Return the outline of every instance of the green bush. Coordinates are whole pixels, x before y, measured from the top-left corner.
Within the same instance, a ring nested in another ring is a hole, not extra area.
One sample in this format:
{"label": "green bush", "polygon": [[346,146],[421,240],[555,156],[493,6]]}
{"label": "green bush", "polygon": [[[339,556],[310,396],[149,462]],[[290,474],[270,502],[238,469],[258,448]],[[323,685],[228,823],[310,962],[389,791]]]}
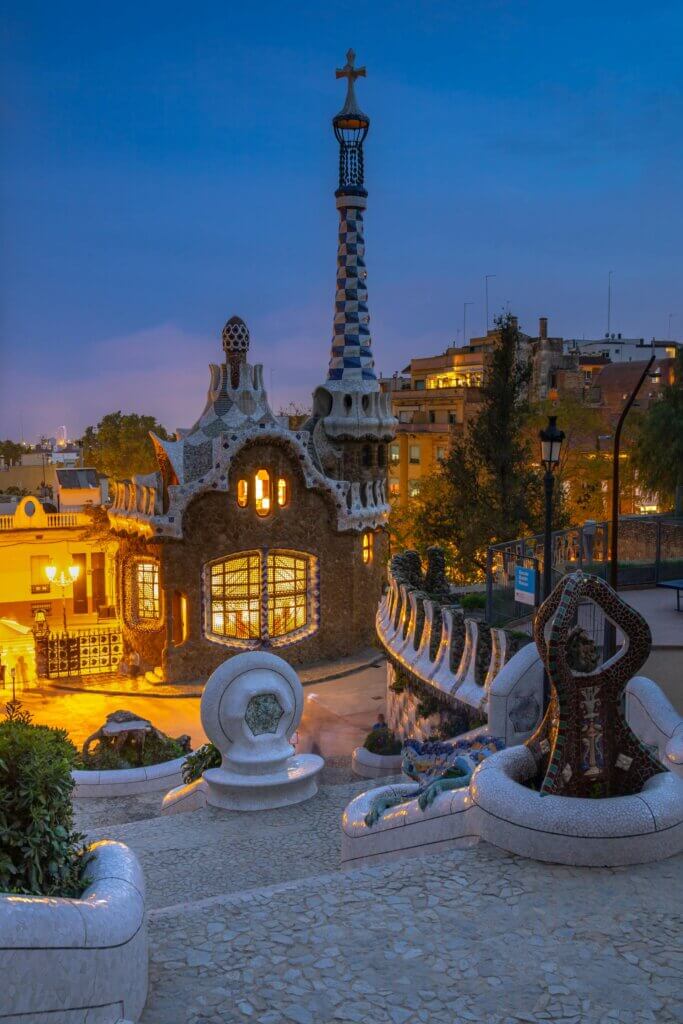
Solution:
{"label": "green bush", "polygon": [[212,768],[219,767],[221,763],[221,756],[220,751],[210,742],[201,746],[194,751],[187,755],[186,759],[182,767],[182,773],[183,781],[187,784],[200,778],[205,770]]}
{"label": "green bush", "polygon": [[47,896],[79,897],[86,883],[83,873],[87,861],[83,845],[84,836],[73,830],[73,812],[71,796],[74,784],[71,772],[77,753],[65,730],[31,724],[24,713],[18,712],[0,724],[0,891]]}
{"label": "green bush", "polygon": [[459,600],[462,607],[464,610],[486,609],[486,594],[483,592],[474,592],[460,596]]}
{"label": "green bush", "polygon": [[367,736],[364,742],[365,749],[374,754],[383,755],[396,755],[401,753],[402,747],[402,742],[396,737],[392,731],[387,728],[379,728],[371,731]]}
{"label": "green bush", "polygon": [[85,770],[99,770],[126,769],[163,763],[183,756],[185,752],[180,743],[167,737],[161,737],[151,733],[146,738],[141,748],[133,742],[126,743],[117,751],[106,742],[98,741],[85,757],[79,756],[76,767]]}

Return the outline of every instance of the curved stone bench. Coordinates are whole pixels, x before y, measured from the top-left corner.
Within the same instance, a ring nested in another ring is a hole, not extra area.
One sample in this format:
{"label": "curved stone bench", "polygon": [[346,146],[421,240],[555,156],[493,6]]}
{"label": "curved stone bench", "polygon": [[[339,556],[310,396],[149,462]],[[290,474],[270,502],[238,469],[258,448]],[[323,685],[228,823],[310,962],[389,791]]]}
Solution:
{"label": "curved stone bench", "polygon": [[638,794],[597,800],[548,795],[544,796],[522,784],[535,774],[535,760],[526,746],[516,746],[494,754],[477,768],[470,785],[470,794],[476,809],[476,828],[481,838],[507,851],[538,860],[580,866],[616,866],[643,863],[663,859],[683,850],[683,781],[668,771],[652,777]]}
{"label": "curved stone bench", "polygon": [[675,774],[683,778],[683,717],[675,710],[659,687],[651,680],[645,677],[637,676],[630,680],[625,691],[625,707],[627,720],[644,744],[656,747],[658,759]]}
{"label": "curved stone bench", "polygon": [[165,791],[182,784],[182,768],[185,758],[181,757],[160,764],[136,768],[97,771],[83,770],[73,770],[72,775],[76,784],[73,794],[73,799],[129,796],[145,793]]}
{"label": "curved stone bench", "polygon": [[342,816],[342,843],[341,860],[344,867],[353,867],[374,859],[413,851],[418,852],[424,848],[435,851],[452,846],[472,845],[479,837],[472,827],[472,802],[467,788],[439,794],[430,807],[423,812],[415,799],[387,810],[372,828],[367,826],[364,819],[376,797],[384,792],[405,793],[415,789],[415,782],[375,788],[360,795],[348,804]]}
{"label": "curved stone bench", "polygon": [[370,752],[363,745],[354,749],[352,757],[352,769],[355,774],[363,778],[376,778],[385,775],[401,774],[402,754],[390,755],[381,755]]}
{"label": "curved stone bench", "polygon": [[136,1023],[142,1013],[147,995],[148,948],[145,921],[145,895],[143,875],[134,853],[121,843],[103,840],[90,847],[93,857],[86,871],[91,882],[79,900],[7,894],[0,895],[0,974],[3,980],[0,1001],[0,1021],[54,1024],[80,1024],[91,1020],[101,1024],[114,1024],[124,1018]]}

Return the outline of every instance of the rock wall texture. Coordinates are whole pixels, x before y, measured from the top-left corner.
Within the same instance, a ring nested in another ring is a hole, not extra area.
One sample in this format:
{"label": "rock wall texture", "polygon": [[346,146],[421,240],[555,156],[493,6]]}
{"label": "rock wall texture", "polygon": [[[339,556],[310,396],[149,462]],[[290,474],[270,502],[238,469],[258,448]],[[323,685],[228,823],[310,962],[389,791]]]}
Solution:
{"label": "rock wall texture", "polygon": [[[205,493],[194,500],[184,514],[184,538],[158,544],[123,538],[120,553],[125,635],[149,662],[163,652],[163,667],[167,681],[203,680],[227,657],[245,648],[233,648],[205,637],[203,570],[206,563],[238,552],[268,549],[304,552],[317,557],[319,576],[319,624],[315,633],[293,644],[274,649],[294,665],[346,655],[374,641],[374,617],[388,555],[388,536],[385,529],[374,530],[371,562],[363,563],[362,533],[336,531],[334,508],[328,495],[306,488],[299,467],[288,450],[273,444],[253,444],[244,448],[231,464],[228,493]],[[163,601],[159,629],[139,628],[126,613],[126,588],[130,580],[125,567],[144,551],[159,558]],[[279,508],[276,502],[268,516],[258,516],[253,503],[253,478],[258,469],[267,469],[273,481],[284,477],[290,490],[286,507]],[[176,647],[173,642],[174,592],[184,594],[187,604],[187,638]],[[249,482],[249,501],[244,509],[237,505],[237,483],[241,478]]]}

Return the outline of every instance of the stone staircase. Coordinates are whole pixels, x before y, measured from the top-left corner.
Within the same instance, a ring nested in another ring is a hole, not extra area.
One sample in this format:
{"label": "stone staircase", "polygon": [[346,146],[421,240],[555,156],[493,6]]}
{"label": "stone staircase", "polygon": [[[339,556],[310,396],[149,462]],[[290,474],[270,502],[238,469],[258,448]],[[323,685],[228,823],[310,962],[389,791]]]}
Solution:
{"label": "stone staircase", "polygon": [[670,1024],[681,1019],[679,921],[672,909],[683,904],[683,858],[626,870],[562,868],[511,857],[489,846],[410,857],[340,872],[340,813],[352,797],[369,786],[367,782],[324,784],[315,798],[300,805],[252,814],[206,810],[159,819],[159,795],[78,805],[78,817],[93,839],[106,835],[129,844],[140,858],[147,882],[150,938],[150,993],[141,1024],[243,1024],[335,1024],[350,1021],[366,1024],[452,1024],[455,1020],[498,1023],[543,1021]]}

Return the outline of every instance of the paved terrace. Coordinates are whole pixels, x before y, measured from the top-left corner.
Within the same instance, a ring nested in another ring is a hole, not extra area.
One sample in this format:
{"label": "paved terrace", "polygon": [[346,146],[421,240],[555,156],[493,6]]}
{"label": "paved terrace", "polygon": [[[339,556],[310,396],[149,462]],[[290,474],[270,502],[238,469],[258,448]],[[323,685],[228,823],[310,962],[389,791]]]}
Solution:
{"label": "paved terrace", "polygon": [[150,996],[141,1024],[183,1024],[249,1022],[261,1024],[414,1024],[553,1022],[573,1024],[677,1024],[683,1019],[682,949],[683,858],[627,869],[578,869],[545,865],[508,855],[488,845],[392,861],[343,872],[339,869],[339,817],[348,800],[370,783],[347,781],[340,762],[325,770],[327,781],[313,800],[299,806],[251,814],[208,810],[158,819],[158,796],[81,802],[77,812],[93,838],[107,836],[127,842],[140,856],[148,885],[151,962]]}

